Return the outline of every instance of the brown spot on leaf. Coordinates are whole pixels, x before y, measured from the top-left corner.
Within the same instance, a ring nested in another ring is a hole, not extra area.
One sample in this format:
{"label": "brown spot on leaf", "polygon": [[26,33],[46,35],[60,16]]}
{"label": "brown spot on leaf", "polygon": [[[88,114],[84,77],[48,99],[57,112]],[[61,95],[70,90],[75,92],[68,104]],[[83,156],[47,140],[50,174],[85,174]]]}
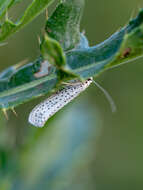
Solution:
{"label": "brown spot on leaf", "polygon": [[131,48],[126,48],[123,53],[122,56],[124,58],[128,57],[129,56],[131,52]]}

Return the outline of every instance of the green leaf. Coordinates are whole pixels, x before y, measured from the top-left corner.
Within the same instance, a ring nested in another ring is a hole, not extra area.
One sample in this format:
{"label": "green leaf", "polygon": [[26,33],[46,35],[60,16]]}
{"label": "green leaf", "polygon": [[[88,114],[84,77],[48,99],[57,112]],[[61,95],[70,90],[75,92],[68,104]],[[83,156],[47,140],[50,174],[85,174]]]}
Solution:
{"label": "green leaf", "polygon": [[57,83],[58,79],[57,81],[56,75],[51,75],[46,77],[45,77],[26,84],[24,85],[20,85],[20,86],[15,88],[11,88],[10,90],[5,91],[1,93],[0,94],[0,107],[3,108],[9,109],[15,107],[20,104],[24,103],[24,102],[32,99],[43,95],[50,91],[54,88]]}
{"label": "green leaf", "polygon": [[69,67],[68,66],[67,68],[65,55],[59,43],[55,40],[51,38],[50,38],[46,35],[45,35],[43,40],[40,46],[41,52],[44,60],[48,61],[50,64],[56,67],[58,71],[57,72],[59,81],[61,81],[65,79],[68,80],[69,78],[69,80],[75,77],[79,77],[73,73]]}
{"label": "green leaf", "polygon": [[40,43],[40,48],[42,55],[45,60],[49,61],[49,63],[55,66],[60,69],[64,68],[65,64],[66,66],[66,61],[64,53],[59,43],[55,40],[51,38],[50,38],[46,35],[45,35],[43,40],[41,44]]}
{"label": "green leaf", "polygon": [[2,17],[6,12],[13,1],[14,0],[0,0],[0,20]]}
{"label": "green leaf", "polygon": [[113,61],[109,66],[110,67],[118,66],[118,65],[126,63],[139,57],[143,56],[143,24],[141,25],[128,34],[125,35],[124,40],[121,46],[119,51],[116,56],[116,57]]}
{"label": "green leaf", "polygon": [[30,22],[35,18],[43,11],[48,7],[53,0],[33,0],[32,2],[26,10],[24,14],[20,20],[16,20],[18,21],[15,23],[8,19],[8,18],[3,22],[5,23],[1,24],[0,29],[0,41],[3,41],[4,40],[11,35],[22,28],[23,27]]}
{"label": "green leaf", "polygon": [[48,35],[49,36],[54,39],[58,41],[61,45],[64,50],[65,51],[70,50],[76,47],[80,42],[80,23],[84,6],[84,0],[66,0],[59,4],[52,16],[47,20],[46,27],[45,29]]}
{"label": "green leaf", "polygon": [[[88,43],[85,37],[81,34],[81,40],[78,44],[76,49],[72,49],[71,51],[65,52],[66,58],[66,65],[70,73],[72,73],[80,78],[86,79],[90,77],[96,77],[104,71],[112,67],[125,62],[133,59],[143,55],[143,10],[141,10],[137,18],[133,20],[125,27],[111,36],[111,37],[102,43],[92,47],[88,47]],[[6,77],[1,77],[0,82],[0,91],[1,89],[0,98],[0,106],[3,108],[9,108],[14,107],[24,102],[37,97],[45,94],[52,91],[53,89],[56,90],[55,87],[58,83],[60,86],[59,79],[59,74],[62,70],[62,68],[65,63],[60,65],[61,57],[59,60],[56,56],[61,52],[63,55],[63,52],[59,51],[59,44],[57,45],[58,49],[54,48],[57,52],[49,56],[55,56],[56,58],[57,64],[52,65],[42,58],[40,58],[34,62],[23,66],[17,69]],[[68,78],[68,76],[64,76],[65,82]],[[48,47],[52,47],[50,43]],[[44,53],[47,53],[45,48]],[[49,43],[54,42],[50,40]]]}
{"label": "green leaf", "polygon": [[136,19],[130,21],[129,25],[125,27],[111,36],[111,37],[104,42],[96,46],[87,48],[88,49],[74,50],[72,51],[67,53],[67,63],[74,73],[80,75],[80,77],[87,78],[92,76],[96,77],[104,71],[115,66],[128,62],[136,58],[136,59],[143,55],[143,11],[142,9]]}
{"label": "green leaf", "polygon": [[38,58],[35,62],[31,63],[25,65],[20,63],[11,67],[10,67],[2,72],[0,75],[0,92],[6,91],[6,90],[29,83],[35,80],[37,80],[48,75],[55,73],[55,68],[51,66],[48,62],[43,60],[42,58]]}
{"label": "green leaf", "polygon": [[5,14],[7,14],[9,9],[17,3],[18,3],[23,0],[0,0],[0,19],[1,21],[4,16],[7,17],[7,15]]}

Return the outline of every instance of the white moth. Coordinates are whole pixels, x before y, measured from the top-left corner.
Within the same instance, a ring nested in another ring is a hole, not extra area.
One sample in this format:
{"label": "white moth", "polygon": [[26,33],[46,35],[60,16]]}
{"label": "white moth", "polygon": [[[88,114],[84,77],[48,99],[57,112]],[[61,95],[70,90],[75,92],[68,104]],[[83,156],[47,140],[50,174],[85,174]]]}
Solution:
{"label": "white moth", "polygon": [[33,125],[37,127],[43,127],[48,119],[52,116],[67,104],[73,100],[76,97],[89,86],[92,82],[93,81],[91,77],[90,79],[88,79],[84,82],[75,82],[72,84],[68,85],[64,88],[53,95],[51,96],[47,99],[35,107],[31,112],[29,116],[29,122]]}
{"label": "white moth", "polygon": [[115,112],[116,110],[116,106],[112,98],[109,93],[96,82],[91,78],[90,78],[83,82],[74,82],[67,86],[50,97],[41,103],[36,106],[31,112],[29,116],[29,123],[37,127],[43,127],[49,118],[52,116],[67,104],[73,100],[75,98],[88,87],[93,82],[104,94],[108,100],[110,104],[112,112]]}

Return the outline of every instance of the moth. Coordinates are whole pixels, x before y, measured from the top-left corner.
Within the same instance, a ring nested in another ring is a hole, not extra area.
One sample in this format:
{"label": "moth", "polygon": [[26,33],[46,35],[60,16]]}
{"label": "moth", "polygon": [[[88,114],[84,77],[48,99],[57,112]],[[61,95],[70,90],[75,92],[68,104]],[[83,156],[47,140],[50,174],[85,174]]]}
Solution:
{"label": "moth", "polygon": [[36,106],[31,112],[28,119],[31,124],[37,127],[43,127],[49,118],[70,102],[82,92],[92,83],[92,78],[88,79],[84,82],[75,82],[70,84],[66,86],[62,89],[54,94],[44,101]]}
{"label": "moth", "polygon": [[116,110],[116,107],[111,97],[105,89],[104,89],[96,82],[91,78],[90,78],[83,82],[75,82],[75,81],[66,86],[62,89],[54,94],[44,101],[39,104],[33,109],[29,115],[29,123],[36,127],[43,127],[49,118],[52,116],[61,109],[75,98],[82,92],[88,88],[92,82],[99,88],[101,89],[109,101],[113,112]]}

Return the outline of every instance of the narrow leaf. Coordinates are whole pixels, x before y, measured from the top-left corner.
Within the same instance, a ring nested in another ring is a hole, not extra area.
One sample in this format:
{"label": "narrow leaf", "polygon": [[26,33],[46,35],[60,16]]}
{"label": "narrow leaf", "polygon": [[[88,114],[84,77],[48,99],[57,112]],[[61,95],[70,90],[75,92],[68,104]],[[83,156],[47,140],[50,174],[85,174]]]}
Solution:
{"label": "narrow leaf", "polygon": [[48,7],[53,0],[33,0],[32,2],[26,10],[24,14],[20,20],[19,20],[15,23],[8,19],[6,20],[5,21],[0,27],[0,41],[3,41],[4,40],[11,35],[23,27],[30,22],[35,18],[43,11]]}

